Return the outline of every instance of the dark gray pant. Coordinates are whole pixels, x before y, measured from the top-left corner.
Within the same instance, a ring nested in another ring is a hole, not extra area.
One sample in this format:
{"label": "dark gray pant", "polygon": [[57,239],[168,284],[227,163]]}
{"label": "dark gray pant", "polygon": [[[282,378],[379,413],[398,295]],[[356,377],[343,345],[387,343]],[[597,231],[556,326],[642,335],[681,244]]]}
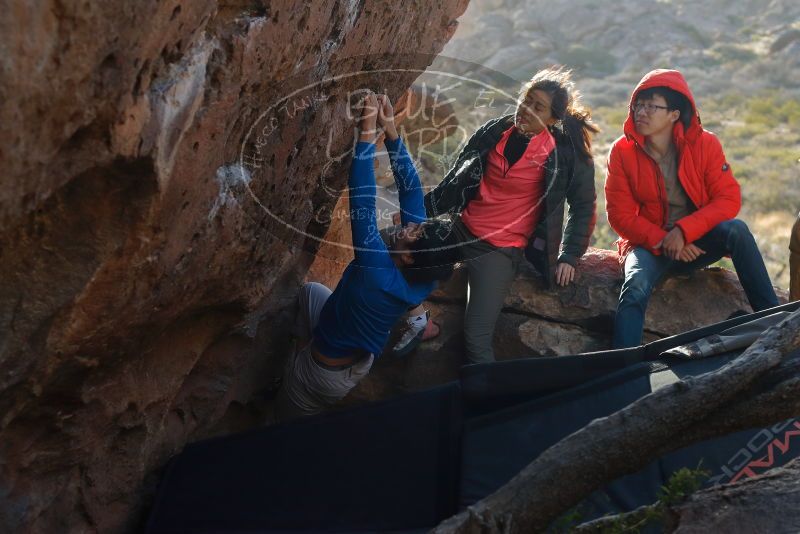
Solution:
{"label": "dark gray pant", "polygon": [[462,262],[466,265],[468,274],[468,284],[467,303],[464,320],[464,330],[466,354],[468,363],[482,363],[495,361],[492,343],[495,326],[503,305],[505,297],[516,273],[523,254],[523,248],[499,248],[475,237],[458,219],[454,226],[454,232],[461,243],[460,252]]}

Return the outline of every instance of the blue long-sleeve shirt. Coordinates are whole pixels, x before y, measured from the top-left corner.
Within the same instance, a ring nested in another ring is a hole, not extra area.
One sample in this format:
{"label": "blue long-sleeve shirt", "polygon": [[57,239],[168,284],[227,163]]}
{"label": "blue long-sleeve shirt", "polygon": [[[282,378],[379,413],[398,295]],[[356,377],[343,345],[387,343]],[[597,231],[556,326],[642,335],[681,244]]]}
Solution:
{"label": "blue long-sleeve shirt", "polygon": [[[434,288],[435,283],[409,284],[395,265],[378,231],[375,200],[377,191],[373,165],[375,144],[360,141],[356,147],[348,181],[352,235],[355,259],[346,268],[339,283],[323,307],[314,335],[315,346],[323,355],[333,358],[350,356],[355,350],[365,350],[378,356],[382,351],[393,325],[410,307],[421,303]],[[403,225],[411,222],[420,223],[426,220],[421,184],[413,162],[400,138],[385,141],[398,191]]]}

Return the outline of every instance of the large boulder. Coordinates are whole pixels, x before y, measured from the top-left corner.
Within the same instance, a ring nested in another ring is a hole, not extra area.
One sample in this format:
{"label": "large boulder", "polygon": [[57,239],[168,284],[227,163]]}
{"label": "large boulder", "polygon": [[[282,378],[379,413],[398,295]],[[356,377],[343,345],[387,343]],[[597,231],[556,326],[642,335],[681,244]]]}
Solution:
{"label": "large boulder", "polygon": [[[546,289],[539,274],[527,263],[523,264],[509,291],[494,333],[494,349],[497,360],[547,356],[559,356],[610,349],[614,315],[622,279],[619,256],[613,251],[590,248],[578,266],[575,282],[564,288]],[[459,268],[448,282],[433,293],[426,304],[432,313],[432,318],[442,325],[442,335],[422,343],[414,353],[404,359],[395,359],[388,351],[376,362],[371,372],[350,395],[346,404],[383,398],[404,392],[418,390],[455,379],[460,366],[465,363],[463,348],[463,311],[466,301],[467,280],[466,269]],[[668,277],[659,284],[650,301],[645,320],[645,341],[654,340],[724,320],[737,311],[751,311],[736,274],[723,268],[707,268],[688,276]],[[780,299],[786,301],[786,292],[778,289]]]}
{"label": "large boulder", "polygon": [[189,440],[212,433],[271,377],[286,332],[284,315],[326,228],[314,215],[334,205],[346,180],[353,125],[349,108],[362,88],[386,89],[396,99],[430,63],[453,33],[468,0],[447,0],[416,9],[398,2],[220,2],[212,0],[75,3],[49,0],[1,10],[0,23],[4,51],[0,55],[0,158],[4,182],[0,200],[0,532],[116,532],[136,529],[157,469]]}
{"label": "large boulder", "polygon": [[[712,532],[750,533],[755,532],[795,532],[800,530],[800,486],[797,482],[800,477],[800,459],[794,459],[783,467],[775,468],[752,478],[745,478],[737,483],[716,485],[691,495],[688,499],[668,507],[664,515],[664,532],[687,534],[698,534]],[[767,513],[768,509],[777,512]],[[796,435],[796,429],[790,429]]]}

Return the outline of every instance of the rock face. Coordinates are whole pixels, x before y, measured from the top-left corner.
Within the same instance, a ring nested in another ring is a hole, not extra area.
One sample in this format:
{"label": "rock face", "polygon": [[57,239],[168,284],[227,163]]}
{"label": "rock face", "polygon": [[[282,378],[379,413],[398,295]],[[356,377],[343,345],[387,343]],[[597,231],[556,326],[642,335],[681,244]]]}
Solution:
{"label": "rock face", "polygon": [[[542,356],[556,356],[610,349],[614,314],[623,277],[617,254],[608,250],[590,249],[579,264],[575,282],[565,288],[546,290],[539,275],[525,262],[512,285],[496,327],[494,341],[495,355],[498,360]],[[464,364],[462,330],[467,281],[465,269],[458,269],[448,283],[433,293],[426,306],[442,327],[442,335],[420,345],[416,352],[401,360],[394,359],[388,353],[378,360],[370,373],[349,396],[349,401],[375,400],[400,393],[421,389],[457,378],[459,367]],[[645,319],[645,342],[725,320],[736,310],[751,311],[735,273],[724,269],[714,268],[698,271],[687,277],[668,277],[658,287],[652,296]],[[777,290],[781,300],[786,301],[786,291]]]}
{"label": "rock face", "polygon": [[800,486],[797,482],[800,477],[800,460],[795,459],[783,467],[773,469],[762,475],[733,484],[717,486],[694,494],[685,502],[670,508],[664,532],[687,534],[713,532],[748,533],[753,532],[797,532],[800,528]]}
{"label": "rock face", "polygon": [[[424,87],[414,85],[394,103],[395,118],[401,137],[415,161],[423,186],[435,186],[441,179],[440,173],[426,168],[426,159],[422,153],[424,148],[450,135],[458,124],[451,105],[436,101]],[[353,258],[348,196],[344,193],[331,211],[321,210],[315,214],[318,223],[328,227],[305,279],[322,283],[331,288],[335,287],[345,267]],[[379,228],[384,228],[392,224],[392,214],[400,211],[396,188],[388,157],[383,149],[382,140],[377,142],[377,155],[375,161],[376,182],[378,187],[376,204]]]}
{"label": "rock face", "polygon": [[[452,35],[467,0],[412,5],[374,0],[342,2],[236,1],[159,2],[78,4],[49,1],[6,9],[0,15],[3,50],[0,56],[0,163],[4,172],[0,212],[0,532],[116,532],[136,529],[157,468],[188,440],[214,432],[226,413],[242,412],[241,402],[262,386],[277,362],[285,321],[279,312],[289,307],[326,225],[313,220],[317,210],[332,208],[346,179],[352,135],[348,111],[360,88],[388,88],[392,99],[400,95]],[[399,67],[392,75],[370,72]]]}

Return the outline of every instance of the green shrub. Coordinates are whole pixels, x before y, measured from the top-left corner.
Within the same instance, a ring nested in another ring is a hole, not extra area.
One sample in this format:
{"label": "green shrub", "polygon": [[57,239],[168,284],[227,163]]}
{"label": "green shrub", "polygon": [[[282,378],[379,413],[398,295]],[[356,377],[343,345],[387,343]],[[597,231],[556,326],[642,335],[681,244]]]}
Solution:
{"label": "green shrub", "polygon": [[616,58],[607,51],[597,48],[590,48],[580,45],[573,44],[568,48],[557,53],[558,61],[569,67],[573,68],[580,71],[590,71],[602,74],[612,74],[616,69]]}
{"label": "green shrub", "polygon": [[795,128],[800,127],[800,103],[797,99],[787,98],[777,94],[772,94],[764,96],[758,96],[751,99],[747,105],[747,110],[745,114],[745,121],[749,124],[760,124],[774,127],[775,125],[783,123]]}
{"label": "green shrub", "polygon": [[719,59],[721,63],[728,63],[733,62],[744,63],[748,63],[757,59],[758,55],[751,49],[741,45],[722,43],[717,45],[711,50],[711,54]]}
{"label": "green shrub", "polygon": [[683,21],[677,21],[675,24],[676,29],[684,32],[691,38],[693,39],[704,48],[710,48],[713,44],[713,39],[704,31],[700,31],[699,29],[692,25]]}

